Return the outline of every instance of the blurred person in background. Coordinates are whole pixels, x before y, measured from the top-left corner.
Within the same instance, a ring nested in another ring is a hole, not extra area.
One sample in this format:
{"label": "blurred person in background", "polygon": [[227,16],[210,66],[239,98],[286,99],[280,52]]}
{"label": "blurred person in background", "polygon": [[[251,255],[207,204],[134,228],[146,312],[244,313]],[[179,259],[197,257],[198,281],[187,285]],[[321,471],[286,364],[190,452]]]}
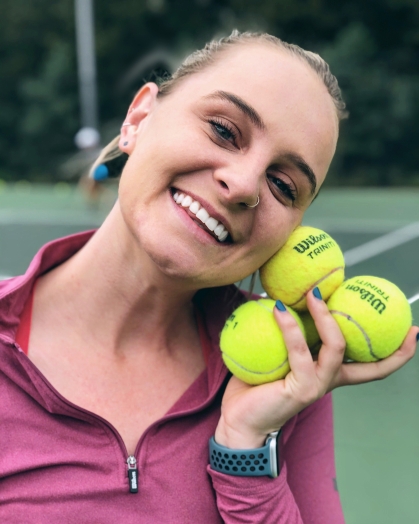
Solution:
{"label": "blurred person in background", "polygon": [[[344,117],[344,106],[336,80],[321,57],[267,35],[236,32],[191,55],[171,77],[159,86],[147,82],[134,97],[119,135],[101,154],[95,169],[121,154],[129,156],[121,175],[118,200],[98,231],[78,234],[49,243],[37,254],[25,275],[0,283],[0,443],[0,519],[4,522],[180,523],[290,523],[337,524],[344,522],[335,480],[331,391],[338,386],[362,383],[389,376],[413,357],[418,329],[413,326],[401,348],[388,359],[372,364],[342,364],[345,342],[320,295],[309,294],[308,305],[324,344],[315,362],[293,317],[279,305],[274,314],[287,342],[291,371],[284,380],[252,387],[229,375],[223,364],[218,343],[222,326],[235,307],[247,300],[233,284],[254,272],[279,249],[298,225],[324,180],[337,145],[339,120]],[[212,436],[217,450],[266,457],[266,470],[241,476],[209,466],[208,443]],[[266,453],[266,442],[277,445],[279,458]]]}

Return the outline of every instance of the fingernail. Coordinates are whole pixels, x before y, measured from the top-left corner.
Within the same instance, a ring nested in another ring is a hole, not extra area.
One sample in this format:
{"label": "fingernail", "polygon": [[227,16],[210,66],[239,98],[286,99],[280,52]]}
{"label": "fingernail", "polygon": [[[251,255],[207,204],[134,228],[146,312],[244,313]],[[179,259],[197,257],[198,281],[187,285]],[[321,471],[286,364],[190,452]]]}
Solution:
{"label": "fingernail", "polygon": [[286,311],[286,308],[284,304],[279,300],[277,300],[275,305],[278,310],[284,312]]}
{"label": "fingernail", "polygon": [[313,290],[313,294],[317,299],[322,300],[322,296],[320,291],[318,287],[315,287]]}

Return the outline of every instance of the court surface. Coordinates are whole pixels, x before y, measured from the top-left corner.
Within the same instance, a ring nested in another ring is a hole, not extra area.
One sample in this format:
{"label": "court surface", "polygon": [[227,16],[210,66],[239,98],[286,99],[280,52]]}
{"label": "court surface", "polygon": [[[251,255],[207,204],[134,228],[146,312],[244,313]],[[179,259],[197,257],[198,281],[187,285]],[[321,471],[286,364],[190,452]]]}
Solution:
{"label": "court surface", "polygon": [[[402,369],[384,381],[339,389],[334,392],[335,434],[337,473],[337,480],[347,524],[418,524],[419,518],[419,355]],[[323,190],[306,215],[305,224],[323,228],[337,240],[345,253],[347,264],[346,276],[373,275],[393,280],[410,298],[419,293],[419,190],[401,190],[343,189],[339,190]],[[79,192],[64,185],[33,188],[24,184],[13,187],[0,185],[0,276],[22,274],[38,248],[51,239],[98,226],[114,201],[114,193],[110,191],[102,196],[95,206],[89,205]],[[419,324],[419,301],[412,305],[415,323]],[[258,283],[256,291],[262,290]],[[310,435],[306,444],[310,445]]]}

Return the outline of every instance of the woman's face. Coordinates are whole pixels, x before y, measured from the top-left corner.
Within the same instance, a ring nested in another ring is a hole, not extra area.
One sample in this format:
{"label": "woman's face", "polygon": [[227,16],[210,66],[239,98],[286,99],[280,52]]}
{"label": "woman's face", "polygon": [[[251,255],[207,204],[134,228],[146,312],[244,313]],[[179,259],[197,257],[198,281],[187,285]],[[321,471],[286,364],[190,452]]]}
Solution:
{"label": "woman's face", "polygon": [[[323,181],[334,153],[338,134],[338,123],[334,104],[322,82],[306,63],[267,44],[247,44],[237,46],[219,56],[214,64],[182,80],[169,95],[157,99],[151,85],[143,88],[132,104],[126,120],[134,125],[122,128],[125,134],[121,142],[129,141],[122,149],[130,154],[120,182],[119,199],[124,220],[135,240],[165,274],[182,279],[190,289],[222,285],[240,280],[255,271],[283,245],[290,234],[300,223],[305,212]],[[228,236],[222,243],[195,213],[202,208],[198,216],[205,220],[207,215],[220,225],[216,232],[227,230]],[[198,204],[185,207],[175,201],[174,194],[182,194]],[[260,197],[258,207],[250,208],[244,204],[253,205]]]}

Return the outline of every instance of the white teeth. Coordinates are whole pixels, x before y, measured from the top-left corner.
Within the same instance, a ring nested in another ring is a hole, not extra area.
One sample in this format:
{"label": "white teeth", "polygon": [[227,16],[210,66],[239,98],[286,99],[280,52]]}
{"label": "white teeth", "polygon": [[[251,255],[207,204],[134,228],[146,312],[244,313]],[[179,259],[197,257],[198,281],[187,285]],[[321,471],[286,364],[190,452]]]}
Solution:
{"label": "white teeth", "polygon": [[200,205],[197,201],[193,201],[191,205],[190,204],[189,209],[193,214],[197,214],[201,206]]}
{"label": "white teeth", "polygon": [[189,209],[201,222],[205,224],[208,229],[213,232],[217,236],[219,241],[222,242],[227,238],[228,232],[223,225],[224,224],[218,222],[215,218],[211,217],[207,211],[202,207],[201,207],[200,203],[194,200],[188,195],[178,192],[173,195],[173,198],[176,202],[178,204],[185,208],[189,208]]}
{"label": "white teeth", "polygon": [[181,203],[182,207],[188,207],[192,204],[193,200],[192,199],[188,194],[182,201]]}
{"label": "white teeth", "polygon": [[197,212],[196,217],[200,220],[205,224],[206,222],[210,217],[209,213],[203,208],[202,208]]}
{"label": "white teeth", "polygon": [[211,217],[205,222],[205,224],[209,230],[214,231],[217,225],[218,225],[218,221],[215,219]]}
{"label": "white teeth", "polygon": [[218,237],[225,229],[224,226],[220,223],[215,227],[214,232]]}
{"label": "white teeth", "polygon": [[225,229],[224,232],[223,232],[219,235],[218,236],[219,241],[222,242],[227,238],[228,234],[228,233]]}

